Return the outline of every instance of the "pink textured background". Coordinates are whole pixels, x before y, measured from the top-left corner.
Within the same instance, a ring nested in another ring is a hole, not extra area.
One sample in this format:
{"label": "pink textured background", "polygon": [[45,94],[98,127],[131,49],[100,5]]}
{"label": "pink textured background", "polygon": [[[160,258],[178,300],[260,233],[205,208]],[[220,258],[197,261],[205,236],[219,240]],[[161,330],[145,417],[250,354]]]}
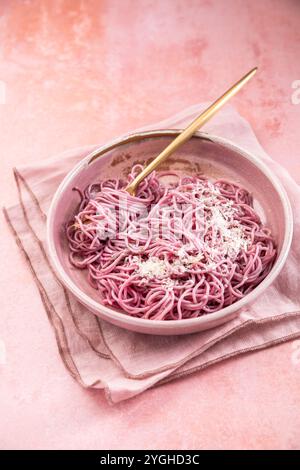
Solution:
{"label": "pink textured background", "polygon": [[[0,0],[0,80],[6,84],[6,104],[0,104],[0,137],[1,159],[0,183],[2,203],[11,204],[16,197],[11,171],[12,166],[43,159],[68,148],[106,140],[126,131],[163,118],[193,103],[215,98],[228,85],[254,65],[260,66],[257,78],[234,99],[235,106],[252,124],[260,141],[273,157],[284,164],[300,183],[300,105],[292,104],[292,82],[300,78],[300,2],[296,0],[81,0]],[[289,343],[223,363],[187,378],[147,392],[137,398],[113,407],[107,404],[101,392],[82,390],[67,374],[57,352],[55,341],[35,286],[1,216],[1,282],[0,349],[6,347],[6,362],[0,354],[0,448],[189,448],[256,448],[300,448],[300,342]]]}

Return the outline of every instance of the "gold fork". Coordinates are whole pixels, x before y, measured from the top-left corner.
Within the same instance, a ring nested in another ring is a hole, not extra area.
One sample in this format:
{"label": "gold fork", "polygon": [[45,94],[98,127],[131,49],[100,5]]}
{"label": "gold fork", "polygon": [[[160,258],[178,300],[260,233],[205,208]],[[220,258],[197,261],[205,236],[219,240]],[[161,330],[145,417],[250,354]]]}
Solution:
{"label": "gold fork", "polygon": [[214,114],[248,82],[255,74],[257,70],[257,66],[251,70],[230,88],[220,97],[215,101],[204,111],[186,128],[153,160],[147,165],[127,187],[126,189],[128,193],[134,196],[138,186],[142,181],[146,177],[162,162],[188,140],[192,137],[192,135],[210,119],[214,116]]}

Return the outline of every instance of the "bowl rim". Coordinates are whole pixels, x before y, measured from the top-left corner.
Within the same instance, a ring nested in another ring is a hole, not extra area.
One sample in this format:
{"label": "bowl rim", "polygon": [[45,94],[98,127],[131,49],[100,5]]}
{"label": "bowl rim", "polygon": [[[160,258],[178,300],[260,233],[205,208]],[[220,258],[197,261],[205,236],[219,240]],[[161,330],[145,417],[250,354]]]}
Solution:
{"label": "bowl rim", "polygon": [[50,261],[59,279],[87,308],[100,313],[102,317],[108,321],[116,320],[120,326],[127,324],[133,328],[155,329],[167,331],[172,330],[175,326],[182,329],[203,324],[208,325],[226,317],[230,319],[235,311],[237,316],[239,311],[259,296],[275,279],[281,270],[287,258],[293,237],[293,212],[286,191],[278,178],[263,161],[252,153],[228,139],[204,132],[196,132],[192,138],[198,138],[222,145],[238,153],[255,165],[267,178],[275,189],[281,201],[283,209],[286,226],[281,251],[270,272],[266,277],[254,290],[238,301],[216,312],[190,319],[172,320],[166,321],[137,318],[115,310],[96,301],[78,287],[67,274],[60,263],[52,234],[55,222],[54,215],[61,196],[66,188],[72,180],[85,166],[90,164],[108,151],[127,143],[143,140],[143,139],[178,135],[181,130],[175,129],[156,129],[132,133],[126,136],[122,136],[106,144],[95,149],[79,162],[75,166],[64,178],[58,187],[53,197],[47,216],[46,240],[49,253]]}

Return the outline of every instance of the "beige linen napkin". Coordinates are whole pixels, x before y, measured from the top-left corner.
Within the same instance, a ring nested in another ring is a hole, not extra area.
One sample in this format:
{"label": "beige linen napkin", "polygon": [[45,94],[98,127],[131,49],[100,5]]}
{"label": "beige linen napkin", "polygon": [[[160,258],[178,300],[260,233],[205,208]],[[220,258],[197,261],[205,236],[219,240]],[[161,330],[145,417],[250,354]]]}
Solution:
{"label": "beige linen napkin", "polygon": [[[251,307],[226,324],[211,330],[191,335],[168,337],[148,336],[123,330],[99,319],[80,304],[59,282],[49,263],[45,241],[46,215],[53,195],[60,182],[77,162],[98,146],[90,146],[69,151],[46,161],[14,170],[19,196],[19,204],[4,210],[7,221],[33,275],[50,323],[54,331],[60,355],[68,371],[82,386],[103,389],[111,402],[118,402],[132,397],[157,384],[172,380],[236,355],[268,347],[300,336],[300,316],[299,299],[300,277],[297,272],[300,261],[300,246],[297,242],[300,234],[300,188],[280,165],[272,160],[262,149],[248,123],[232,108],[228,106],[217,115],[212,122],[205,127],[205,131],[228,138],[257,155],[279,176],[289,195],[293,209],[295,221],[294,239],[289,257],[279,277]],[[196,105],[169,119],[142,129],[182,128],[198,114],[205,105]]]}

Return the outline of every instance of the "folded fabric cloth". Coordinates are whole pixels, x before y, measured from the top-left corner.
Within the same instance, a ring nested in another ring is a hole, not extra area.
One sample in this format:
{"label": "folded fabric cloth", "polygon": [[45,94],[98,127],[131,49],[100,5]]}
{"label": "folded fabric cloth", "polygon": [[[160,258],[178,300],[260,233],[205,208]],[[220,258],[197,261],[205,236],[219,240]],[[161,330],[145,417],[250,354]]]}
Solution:
{"label": "folded fabric cloth", "polygon": [[[59,282],[49,262],[45,240],[46,215],[53,195],[60,182],[76,163],[99,145],[90,146],[69,151],[46,161],[14,170],[19,196],[19,204],[4,210],[6,218],[35,280],[49,320],[54,331],[60,355],[68,371],[82,386],[104,389],[109,400],[115,403],[132,397],[151,387],[200,370],[222,360],[243,353],[268,347],[300,336],[300,277],[297,272],[300,261],[300,245],[297,241],[300,234],[300,188],[284,169],[267,155],[259,144],[249,124],[231,107],[227,106],[205,127],[205,131],[230,139],[260,157],[280,178],[288,193],[293,209],[295,226],[293,243],[287,262],[277,279],[247,310],[243,310],[234,320],[211,330],[191,335],[167,337],[149,336],[123,330],[99,319],[79,303]],[[167,120],[148,126],[142,130],[169,128],[182,129],[206,106],[202,104],[194,106]]]}

